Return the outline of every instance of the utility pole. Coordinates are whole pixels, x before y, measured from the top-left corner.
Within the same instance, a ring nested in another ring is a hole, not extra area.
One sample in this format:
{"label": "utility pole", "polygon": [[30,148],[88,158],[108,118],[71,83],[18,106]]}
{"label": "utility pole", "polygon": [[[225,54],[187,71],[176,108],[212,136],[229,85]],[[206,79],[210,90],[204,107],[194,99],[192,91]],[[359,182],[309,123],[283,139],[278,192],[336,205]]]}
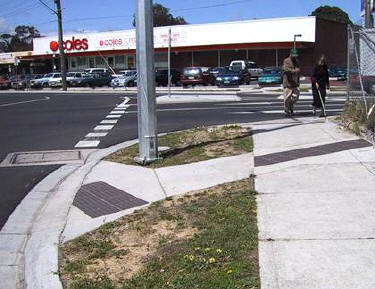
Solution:
{"label": "utility pole", "polygon": [[169,28],[168,33],[168,97],[172,96],[171,95],[171,28]]}
{"label": "utility pole", "polygon": [[62,21],[61,4],[60,0],[54,0],[56,5],[56,14],[58,18],[58,42],[60,58],[60,66],[62,82],[62,90],[65,91],[67,90],[66,77],[66,64],[65,59],[66,59],[63,46],[63,36]]}
{"label": "utility pole", "polygon": [[137,92],[138,114],[138,128],[139,150],[139,156],[134,160],[144,165],[152,162],[158,159],[157,119],[156,116],[155,81],[154,52],[153,23],[153,0],[136,0],[136,47],[137,69]]}

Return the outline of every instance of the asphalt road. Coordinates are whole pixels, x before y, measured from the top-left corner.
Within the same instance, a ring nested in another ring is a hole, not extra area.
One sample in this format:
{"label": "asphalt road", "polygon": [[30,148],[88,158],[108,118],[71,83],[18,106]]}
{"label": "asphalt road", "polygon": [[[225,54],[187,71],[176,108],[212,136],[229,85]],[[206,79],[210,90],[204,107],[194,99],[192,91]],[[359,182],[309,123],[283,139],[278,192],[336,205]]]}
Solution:
{"label": "asphalt road", "polygon": [[[69,93],[65,94],[39,93],[35,94],[19,93],[1,93],[0,98],[0,162],[11,152],[73,149],[79,141],[86,140],[85,136],[89,133],[95,132],[94,128],[119,104],[123,102],[125,95],[110,93]],[[157,105],[158,132],[167,132],[190,128],[200,125],[224,124],[284,119],[283,104],[275,95],[260,94],[244,96],[241,102],[200,103],[170,104]],[[8,168],[0,167],[0,190],[1,194],[0,211],[0,228],[4,225],[9,216],[19,203],[36,184],[59,166],[47,166],[12,167]],[[130,106],[106,136],[93,140],[101,140],[97,148],[104,148],[128,140],[137,138],[137,106],[135,94],[128,103]],[[328,115],[337,114],[343,106],[345,97],[336,96],[327,102]],[[310,115],[310,100],[300,100],[295,108],[297,116]]]}

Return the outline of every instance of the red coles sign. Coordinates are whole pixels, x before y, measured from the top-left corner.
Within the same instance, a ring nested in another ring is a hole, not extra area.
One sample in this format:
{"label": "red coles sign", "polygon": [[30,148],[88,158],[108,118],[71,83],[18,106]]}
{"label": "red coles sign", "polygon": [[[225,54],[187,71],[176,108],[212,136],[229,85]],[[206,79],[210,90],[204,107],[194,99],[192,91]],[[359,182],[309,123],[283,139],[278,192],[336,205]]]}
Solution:
{"label": "red coles sign", "polygon": [[[77,39],[74,37],[73,36],[71,40],[67,40],[63,42],[63,46],[64,50],[68,51],[77,50],[87,50],[88,48],[88,40],[85,38],[81,40],[82,39]],[[55,52],[56,51],[57,51],[59,47],[57,41],[51,41],[50,44],[50,49]]]}

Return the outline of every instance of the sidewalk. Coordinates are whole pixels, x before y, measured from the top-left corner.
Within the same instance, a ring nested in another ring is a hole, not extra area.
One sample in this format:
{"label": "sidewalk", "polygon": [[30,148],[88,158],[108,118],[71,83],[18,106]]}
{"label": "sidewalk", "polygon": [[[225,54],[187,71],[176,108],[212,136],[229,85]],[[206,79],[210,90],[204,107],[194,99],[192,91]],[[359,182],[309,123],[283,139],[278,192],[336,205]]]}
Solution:
{"label": "sidewalk", "polygon": [[375,151],[370,144],[338,129],[335,124],[306,118],[301,121],[286,120],[282,123],[261,123],[254,125],[256,191],[259,193],[258,201],[259,257],[262,289],[329,289],[375,288],[375,229],[374,225],[375,213]]}
{"label": "sidewalk", "polygon": [[307,118],[252,123],[255,145],[254,154],[246,154],[172,167],[152,169],[114,163],[101,160],[107,155],[135,143],[131,141],[91,153],[84,165],[65,165],[37,185],[16,209],[0,233],[0,279],[6,282],[0,282],[0,289],[30,288],[35,289],[62,289],[58,273],[58,244],[72,239],[155,201],[174,195],[246,178],[251,174],[256,174],[255,184],[258,193],[259,258],[262,289],[329,289],[375,288],[375,229],[374,225],[375,209],[375,152],[370,144],[338,129],[335,124],[316,118]]}

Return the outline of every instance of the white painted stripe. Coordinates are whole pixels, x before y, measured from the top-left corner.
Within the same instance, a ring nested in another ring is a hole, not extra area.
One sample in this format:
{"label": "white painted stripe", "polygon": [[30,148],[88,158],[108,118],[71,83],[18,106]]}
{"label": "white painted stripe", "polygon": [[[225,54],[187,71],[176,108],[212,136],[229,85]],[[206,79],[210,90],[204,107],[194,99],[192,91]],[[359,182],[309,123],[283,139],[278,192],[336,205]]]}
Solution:
{"label": "white painted stripe", "polygon": [[118,105],[116,106],[119,107],[124,107],[130,100],[130,98],[129,97],[125,97],[124,101]]}
{"label": "white painted stripe", "polygon": [[117,110],[121,109],[119,110],[123,109],[121,110],[129,108],[131,105],[120,105],[122,106],[118,106],[113,109]]}
{"label": "white painted stripe", "polygon": [[216,104],[216,106],[239,106],[256,105],[268,105],[275,104],[275,102],[250,102],[252,103],[248,102],[242,102],[240,103],[235,103],[227,104],[229,103],[221,104]]}
{"label": "white painted stripe", "polygon": [[[273,111],[260,111],[257,113],[273,114],[277,114],[284,113],[284,110],[275,110]],[[329,112],[340,112],[344,110],[342,109],[329,109],[325,111]],[[305,112],[312,112],[312,110],[300,110],[296,109],[298,110],[293,111],[298,114],[298,113]]]}
{"label": "white painted stripe", "polygon": [[105,117],[111,119],[115,118],[119,118],[123,115],[108,115]]}
{"label": "white painted stripe", "polygon": [[115,124],[119,121],[117,120],[103,120],[99,123],[102,124]]}
{"label": "white painted stripe", "polygon": [[89,133],[84,137],[90,138],[101,137],[105,137],[108,133],[106,132],[102,132],[104,133]]}
{"label": "white painted stripe", "polygon": [[94,130],[110,130],[115,126],[113,125],[99,125],[95,127]]}
{"label": "white painted stripe", "polygon": [[75,148],[80,148],[97,147],[99,145],[100,141],[79,141],[75,146]]}
{"label": "white painted stripe", "polygon": [[111,111],[110,114],[123,114],[126,112],[123,110],[120,110],[116,111]]}
{"label": "white painted stripe", "polygon": [[50,97],[44,97],[44,99],[41,99],[31,100],[18,102],[5,104],[1,104],[0,107],[4,107],[11,106],[19,104],[31,103],[32,102],[45,101],[50,99]]}

